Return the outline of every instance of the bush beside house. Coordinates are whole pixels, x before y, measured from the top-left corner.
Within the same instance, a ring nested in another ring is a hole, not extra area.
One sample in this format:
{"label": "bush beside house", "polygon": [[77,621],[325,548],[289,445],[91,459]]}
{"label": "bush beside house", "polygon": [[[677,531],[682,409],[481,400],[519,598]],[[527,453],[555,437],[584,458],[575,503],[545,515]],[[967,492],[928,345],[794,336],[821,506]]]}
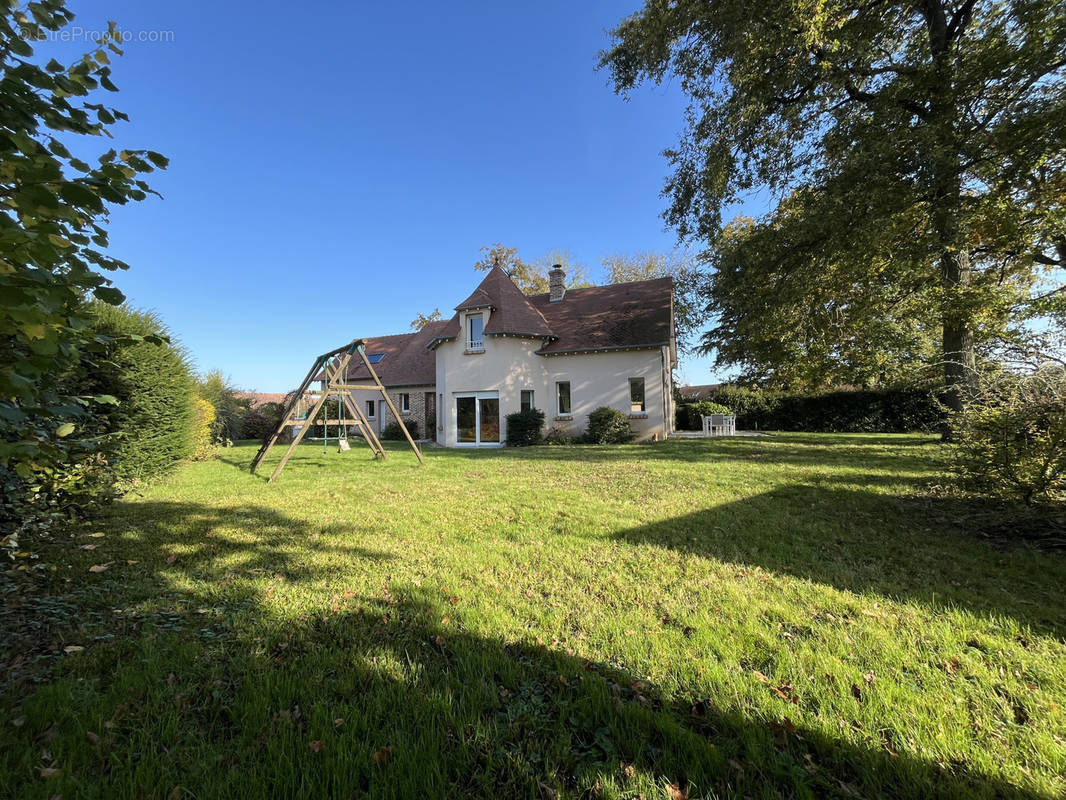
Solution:
{"label": "bush beside house", "polygon": [[595,444],[610,444],[625,443],[633,440],[633,434],[627,413],[617,409],[608,407],[599,407],[589,414],[589,422],[585,438],[588,443]]}
{"label": "bush beside house", "polygon": [[534,408],[512,413],[506,416],[507,430],[507,445],[512,446],[528,446],[540,444],[544,441],[543,430],[545,419],[544,411]]}

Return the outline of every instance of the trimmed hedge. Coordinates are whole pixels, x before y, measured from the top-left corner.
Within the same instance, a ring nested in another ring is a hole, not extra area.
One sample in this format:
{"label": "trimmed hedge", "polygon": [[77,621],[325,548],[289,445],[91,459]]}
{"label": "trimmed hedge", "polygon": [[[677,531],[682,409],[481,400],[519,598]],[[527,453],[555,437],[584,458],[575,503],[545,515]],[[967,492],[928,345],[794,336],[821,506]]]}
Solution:
{"label": "trimmed hedge", "polygon": [[545,419],[544,411],[534,408],[524,411],[516,412],[506,415],[507,433],[507,445],[512,446],[527,446],[541,444],[543,440],[543,427]]}
{"label": "trimmed hedge", "polygon": [[118,441],[111,459],[117,480],[126,484],[154,479],[169,472],[192,452],[196,414],[194,407],[194,381],[187,354],[181,346],[171,341],[159,344],[142,337],[169,338],[168,329],[154,313],[94,301],[92,305],[94,331],[113,340],[108,346],[108,360],[100,364],[92,379],[95,391],[117,397],[118,405],[107,415],[106,426]]}
{"label": "trimmed hedge", "polygon": [[725,385],[711,395],[711,400],[729,408],[736,416],[737,429],[746,429],[839,433],[896,433],[939,430],[946,418],[946,411],[936,392],[930,389],[910,388],[871,390],[844,390],[805,394],[757,390]]}

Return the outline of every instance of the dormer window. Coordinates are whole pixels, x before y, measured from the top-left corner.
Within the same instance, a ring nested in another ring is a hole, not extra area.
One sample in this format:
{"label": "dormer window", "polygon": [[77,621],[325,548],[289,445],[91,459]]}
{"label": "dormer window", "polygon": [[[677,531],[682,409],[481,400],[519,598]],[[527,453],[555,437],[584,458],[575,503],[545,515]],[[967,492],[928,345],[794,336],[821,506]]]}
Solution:
{"label": "dormer window", "polygon": [[484,325],[484,316],[480,314],[467,315],[467,350],[480,350],[484,349],[483,337]]}

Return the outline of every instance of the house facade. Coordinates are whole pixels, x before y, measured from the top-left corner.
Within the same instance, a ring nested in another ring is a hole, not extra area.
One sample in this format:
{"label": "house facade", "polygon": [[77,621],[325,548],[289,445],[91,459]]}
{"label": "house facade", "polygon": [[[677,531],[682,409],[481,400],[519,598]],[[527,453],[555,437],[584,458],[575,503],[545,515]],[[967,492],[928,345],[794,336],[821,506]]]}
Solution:
{"label": "house facade", "polygon": [[[451,320],[431,323],[417,333],[366,339],[365,350],[401,416],[420,436],[450,447],[497,447],[506,441],[506,415],[532,407],[545,411],[546,427],[568,436],[579,436],[587,429],[589,412],[606,405],[626,412],[637,440],[664,439],[674,428],[672,373],[677,361],[674,329],[672,280],[666,278],[567,291],[563,269],[556,267],[549,272],[550,292],[526,297],[503,270],[495,266],[470,296],[457,306]],[[392,421],[391,411],[372,400],[363,400],[367,416],[382,430]],[[349,379],[365,377],[365,367],[359,363],[349,368]]]}

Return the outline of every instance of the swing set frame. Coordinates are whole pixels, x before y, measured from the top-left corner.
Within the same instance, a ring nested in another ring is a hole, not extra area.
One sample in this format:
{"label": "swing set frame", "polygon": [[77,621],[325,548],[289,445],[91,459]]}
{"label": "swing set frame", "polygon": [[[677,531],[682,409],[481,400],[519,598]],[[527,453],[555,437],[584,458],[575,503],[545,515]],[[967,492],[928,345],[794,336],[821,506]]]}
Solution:
{"label": "swing set frame", "polygon": [[[324,436],[328,436],[328,425],[338,425],[338,446],[343,450],[342,441],[347,442],[346,428],[355,427],[369,446],[375,458],[387,459],[387,454],[372,426],[355,399],[354,392],[371,392],[378,393],[397,421],[420,464],[424,464],[423,456],[392,401],[366,354],[364,339],[355,339],[348,344],[318,356],[313,365],[287,404],[277,427],[263,443],[252,462],[250,469],[254,473],[287,427],[300,426],[269,479],[273,483],[280,474],[294,451],[314,424],[315,418],[331,397],[336,396],[338,403],[336,420],[323,419]],[[348,382],[348,369],[350,362],[357,357],[367,369],[370,382]],[[305,417],[294,417],[293,413],[305,398],[314,400],[314,404]],[[353,415],[351,420],[344,420],[345,410]],[[318,389],[311,386],[317,381],[322,384]]]}

